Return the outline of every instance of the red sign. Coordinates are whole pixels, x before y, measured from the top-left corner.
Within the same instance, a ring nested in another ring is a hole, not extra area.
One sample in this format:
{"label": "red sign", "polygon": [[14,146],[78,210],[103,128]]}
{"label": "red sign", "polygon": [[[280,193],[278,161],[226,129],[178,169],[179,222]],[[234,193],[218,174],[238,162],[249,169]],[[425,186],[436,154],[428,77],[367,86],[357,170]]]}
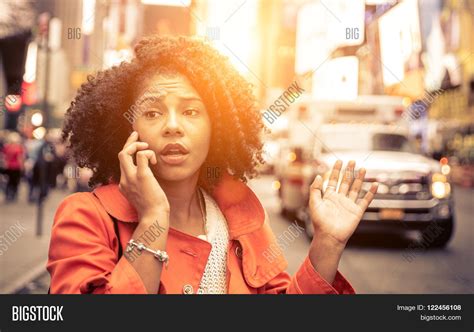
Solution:
{"label": "red sign", "polygon": [[7,95],[5,98],[4,104],[6,108],[9,112],[15,112],[19,111],[22,105],[22,100],[20,95]]}
{"label": "red sign", "polygon": [[26,83],[28,82],[23,81],[22,86],[22,102],[26,105],[32,105],[36,103],[37,103],[37,90],[35,81],[31,83]]}

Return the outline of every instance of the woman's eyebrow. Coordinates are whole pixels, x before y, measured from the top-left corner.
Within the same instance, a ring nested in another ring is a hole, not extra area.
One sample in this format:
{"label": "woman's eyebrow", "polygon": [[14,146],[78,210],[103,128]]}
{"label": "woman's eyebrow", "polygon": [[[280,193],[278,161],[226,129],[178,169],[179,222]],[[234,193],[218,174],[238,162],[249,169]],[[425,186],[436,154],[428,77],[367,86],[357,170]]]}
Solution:
{"label": "woman's eyebrow", "polygon": [[158,100],[162,97],[164,97],[161,94],[157,93],[155,94],[149,93],[139,98],[136,102],[137,104],[141,104],[146,101],[150,100],[154,101]]}
{"label": "woman's eyebrow", "polygon": [[202,102],[202,99],[200,97],[196,96],[181,96],[180,99],[187,101],[198,101]]}
{"label": "woman's eyebrow", "polygon": [[[163,103],[162,98],[164,97],[163,95],[158,93],[154,94],[151,93],[147,93],[147,94],[139,98],[136,102],[137,105],[139,105],[149,101]],[[200,97],[196,96],[179,96],[179,100],[187,102],[192,101],[197,101],[203,103],[203,101]]]}

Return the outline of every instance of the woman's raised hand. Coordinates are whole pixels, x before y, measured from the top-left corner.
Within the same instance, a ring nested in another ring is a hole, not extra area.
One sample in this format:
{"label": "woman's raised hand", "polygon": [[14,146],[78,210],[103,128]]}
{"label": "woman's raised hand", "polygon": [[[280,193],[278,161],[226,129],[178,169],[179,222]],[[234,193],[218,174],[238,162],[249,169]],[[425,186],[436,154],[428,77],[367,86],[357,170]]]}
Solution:
{"label": "woman's raised hand", "polygon": [[337,186],[342,166],[342,161],[338,160],[334,164],[327,187],[323,194],[323,181],[322,177],[318,175],[315,179],[310,188],[310,198],[309,203],[310,213],[314,228],[314,233],[315,239],[329,239],[339,246],[343,248],[357,227],[366,209],[373,199],[378,187],[378,183],[373,183],[363,198],[357,201],[365,175],[366,171],[362,168],[358,171],[357,176],[354,175],[355,161],[349,162],[338,190]]}

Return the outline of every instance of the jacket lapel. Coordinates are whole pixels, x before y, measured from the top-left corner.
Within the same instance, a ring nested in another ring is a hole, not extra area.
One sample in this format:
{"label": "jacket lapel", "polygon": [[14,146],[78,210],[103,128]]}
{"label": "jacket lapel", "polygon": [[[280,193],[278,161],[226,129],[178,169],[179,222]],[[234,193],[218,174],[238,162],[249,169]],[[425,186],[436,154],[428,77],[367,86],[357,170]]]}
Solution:
{"label": "jacket lapel", "polygon": [[[211,195],[215,200],[227,221],[230,239],[238,241],[242,248],[242,270],[244,278],[249,285],[255,288],[261,287],[277,275],[286,269],[287,263],[283,255],[276,244],[276,240],[270,228],[265,211],[259,200],[250,188],[244,183],[226,174],[214,189]],[[104,207],[108,214],[123,222],[137,222],[137,214],[135,209],[120,191],[116,183],[97,187],[94,192]],[[231,278],[236,277],[233,271]],[[265,254],[270,252],[272,256]]]}

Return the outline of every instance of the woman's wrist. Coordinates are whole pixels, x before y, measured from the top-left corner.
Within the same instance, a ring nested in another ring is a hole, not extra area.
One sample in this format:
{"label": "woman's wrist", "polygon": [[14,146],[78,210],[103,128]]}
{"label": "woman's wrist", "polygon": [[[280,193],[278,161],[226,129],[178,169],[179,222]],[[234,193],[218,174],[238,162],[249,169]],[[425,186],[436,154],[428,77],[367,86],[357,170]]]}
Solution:
{"label": "woman's wrist", "polygon": [[157,207],[157,208],[147,210],[139,214],[138,218],[140,223],[154,222],[156,219],[160,219],[164,221],[168,221],[169,220],[169,216],[170,214],[169,209]]}
{"label": "woman's wrist", "polygon": [[161,213],[163,214],[156,214],[144,216],[139,220],[139,223],[134,232],[132,236],[132,240],[138,241],[154,249],[165,250],[169,229],[169,215]]}
{"label": "woman's wrist", "polygon": [[149,229],[151,227],[159,228],[168,232],[169,226],[169,213],[160,212],[156,213],[144,215],[139,218],[139,227],[143,230]]}
{"label": "woman's wrist", "polygon": [[320,258],[325,257],[323,258],[338,259],[342,256],[343,251],[345,247],[342,245],[333,241],[333,240],[327,237],[318,237],[314,236],[310,246],[310,255]]}
{"label": "woman's wrist", "polygon": [[332,284],[337,271],[340,259],[344,249],[344,245],[340,244],[329,237],[323,236],[315,236],[313,237],[308,256],[313,267],[328,283]]}
{"label": "woman's wrist", "polygon": [[[139,243],[154,251],[165,251],[168,237],[169,227],[169,214],[163,211],[148,213],[141,216],[137,225],[131,237],[135,243]],[[125,255],[140,276],[149,294],[156,294],[160,283],[161,273],[163,262],[150,252],[143,252],[135,246],[128,246],[129,250]]]}
{"label": "woman's wrist", "polygon": [[311,247],[320,248],[323,250],[327,250],[333,253],[338,254],[342,254],[345,248],[346,244],[345,242],[342,242],[327,234],[315,232],[313,238],[312,237]]}

